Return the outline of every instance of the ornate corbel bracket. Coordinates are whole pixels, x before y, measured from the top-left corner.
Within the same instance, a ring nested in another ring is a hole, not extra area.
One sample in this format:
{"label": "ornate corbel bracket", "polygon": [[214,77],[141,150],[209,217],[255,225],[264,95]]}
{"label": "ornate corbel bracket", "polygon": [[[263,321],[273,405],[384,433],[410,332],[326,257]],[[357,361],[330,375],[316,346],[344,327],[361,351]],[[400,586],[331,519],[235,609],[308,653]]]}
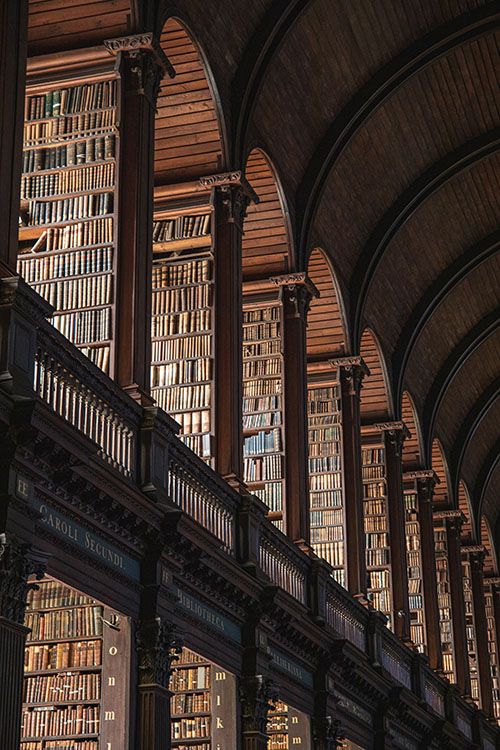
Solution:
{"label": "ornate corbel bracket", "polygon": [[44,556],[37,557],[30,545],[22,543],[14,538],[10,538],[4,532],[0,536],[0,616],[19,624],[23,624],[28,592],[37,588],[37,583],[27,581],[31,575],[35,575],[36,579],[40,580],[44,575],[46,563]]}
{"label": "ornate corbel bracket", "polygon": [[167,690],[174,663],[178,659],[182,649],[182,641],[175,631],[173,625],[164,621],[159,617],[151,620],[144,620],[139,623],[135,635],[135,640],[138,659],[139,685],[157,685]]}
{"label": "ornate corbel bracket", "polygon": [[332,359],[328,360],[332,367],[336,368],[339,374],[339,380],[343,380],[347,383],[349,391],[349,395],[354,396],[359,396],[362,386],[362,382],[365,376],[369,376],[370,372],[369,369],[361,356],[352,356]]}
{"label": "ornate corbel bracket", "polygon": [[253,676],[244,676],[241,681],[239,694],[241,705],[242,728],[243,732],[257,732],[263,735],[266,734],[268,714],[271,709],[278,698],[278,691],[274,682],[260,674]]}
{"label": "ornate corbel bracket", "polygon": [[229,222],[235,224],[243,234],[243,225],[247,210],[250,203],[259,203],[260,199],[242,172],[238,170],[234,171],[205,176],[199,178],[199,185],[205,190],[215,190],[219,192],[222,198],[222,202],[226,208]]}
{"label": "ornate corbel bracket", "polygon": [[125,62],[129,77],[129,88],[146,97],[154,109],[155,108],[161,80],[166,73],[172,79],[175,75],[175,71],[170,61],[163,51],[152,31],[144,33],[112,39],[104,40],[103,44],[110,54],[122,58]]}
{"label": "ornate corbel bracket", "polygon": [[319,297],[319,292],[315,285],[305,272],[298,272],[269,278],[269,280],[272,285],[279,287],[279,292],[286,316],[290,318],[301,319],[306,320],[310,304],[313,298]]}

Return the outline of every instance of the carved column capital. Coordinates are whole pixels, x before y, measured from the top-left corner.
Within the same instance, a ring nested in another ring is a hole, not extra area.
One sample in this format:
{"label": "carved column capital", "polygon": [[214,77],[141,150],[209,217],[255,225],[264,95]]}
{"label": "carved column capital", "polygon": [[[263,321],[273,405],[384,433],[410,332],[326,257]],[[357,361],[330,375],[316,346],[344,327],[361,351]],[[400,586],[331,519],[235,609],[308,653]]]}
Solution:
{"label": "carved column capital", "polygon": [[401,457],[403,444],[405,439],[410,436],[410,432],[403,421],[395,421],[391,422],[376,423],[373,427],[385,433],[386,437],[386,445],[392,449],[393,453],[396,457]]}
{"label": "carved column capital", "polygon": [[270,278],[271,284],[279,287],[280,300],[282,301],[285,317],[289,318],[306,320],[310,304],[313,298],[319,296],[319,292],[314,284],[304,272],[299,272]]}
{"label": "carved column capital", "polygon": [[36,559],[30,546],[21,542],[2,533],[0,537],[0,616],[19,624],[23,624],[28,592],[37,588],[37,584],[28,582],[28,577],[35,574],[37,581],[43,577],[45,569],[44,561]]}
{"label": "carved column capital", "polygon": [[352,357],[344,357],[329,360],[331,365],[337,368],[340,381],[347,383],[349,390],[349,395],[359,397],[364,377],[369,375],[369,369],[361,356],[354,356]]}
{"label": "carved column capital", "polygon": [[313,720],[313,735],[315,746],[321,748],[321,750],[334,750],[341,746],[341,742],[345,737],[341,723],[341,721],[330,716],[316,717]]}
{"label": "carved column capital", "polygon": [[244,676],[241,681],[240,686],[240,700],[242,708],[242,728],[243,732],[256,732],[266,736],[268,714],[278,697],[278,691],[274,682],[260,674],[253,676]]}
{"label": "carved column capital", "polygon": [[125,85],[126,90],[144,95],[148,100],[153,108],[155,108],[161,81],[166,72],[172,78],[176,75],[172,65],[152,32],[105,40],[104,45],[111,55],[119,56],[125,67],[126,76]]}
{"label": "carved column capital", "polygon": [[469,545],[462,547],[462,552],[467,553],[472,569],[483,573],[484,562],[486,557],[486,548],[482,545]]}
{"label": "carved column capital", "polygon": [[445,524],[449,532],[459,540],[462,527],[466,519],[461,510],[448,510],[446,511],[439,511],[434,514],[434,518],[438,520],[442,520]]}
{"label": "carved column capital", "polygon": [[139,686],[149,686],[155,684],[167,689],[172,671],[174,662],[178,660],[182,647],[182,642],[171,623],[166,622],[159,617],[154,619],[141,621],[138,625],[135,636],[139,675]]}

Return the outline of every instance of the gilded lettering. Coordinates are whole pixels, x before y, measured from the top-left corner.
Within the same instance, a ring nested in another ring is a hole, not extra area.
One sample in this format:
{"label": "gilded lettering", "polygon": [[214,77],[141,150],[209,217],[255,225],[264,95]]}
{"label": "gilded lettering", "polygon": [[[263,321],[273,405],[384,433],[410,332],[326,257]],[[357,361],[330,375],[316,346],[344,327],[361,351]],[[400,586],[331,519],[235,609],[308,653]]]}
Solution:
{"label": "gilded lettering", "polygon": [[104,713],[104,717],[105,721],[114,721],[115,719],[115,712],[113,711],[105,711]]}
{"label": "gilded lettering", "polygon": [[108,686],[115,686],[116,684],[116,678],[113,676],[108,676]]}
{"label": "gilded lettering", "polygon": [[220,717],[217,717],[216,720],[216,728],[221,729],[225,728],[224,727],[222,720]]}
{"label": "gilded lettering", "polygon": [[109,649],[109,654],[113,656],[117,654],[118,652],[118,650],[116,646],[111,646]]}

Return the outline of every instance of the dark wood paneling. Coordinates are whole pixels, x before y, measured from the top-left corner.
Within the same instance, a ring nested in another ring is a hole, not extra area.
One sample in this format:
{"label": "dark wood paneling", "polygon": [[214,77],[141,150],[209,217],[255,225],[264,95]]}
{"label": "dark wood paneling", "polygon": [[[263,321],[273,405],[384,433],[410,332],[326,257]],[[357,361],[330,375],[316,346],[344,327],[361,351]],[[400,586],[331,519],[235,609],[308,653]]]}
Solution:
{"label": "dark wood paneling", "polygon": [[318,289],[320,296],[312,300],[308,316],[307,337],[307,351],[308,359],[319,359],[329,356],[343,356],[348,350],[348,345],[344,320],[336,285],[329,262],[324,252],[317,247],[311,253],[308,265],[308,275]]}
{"label": "dark wood paneling", "polygon": [[389,418],[391,410],[388,394],[389,393],[385,370],[379,346],[372,332],[367,328],[361,337],[360,353],[370,372],[363,380],[360,408],[362,424],[366,424]]}
{"label": "dark wood paneling", "polygon": [[461,531],[461,538],[463,543],[468,544],[474,543],[474,536],[475,536],[473,520],[473,514],[468,490],[464,482],[460,481],[458,489],[458,505],[465,518]]}
{"label": "dark wood paneling", "polygon": [[424,459],[424,454],[422,450],[420,428],[411,397],[407,392],[404,392],[402,397],[401,416],[411,435],[406,438],[403,444],[403,463],[404,471],[415,470],[422,467],[422,462]]}
{"label": "dark wood paneling", "polygon": [[497,558],[494,549],[493,537],[491,533],[491,527],[486,517],[482,516],[480,525],[481,543],[486,548],[486,554],[484,564],[484,571],[485,575],[498,575],[498,569]]}
{"label": "dark wood paneling", "polygon": [[434,489],[434,501],[437,505],[441,505],[445,507],[453,507],[453,502],[451,494],[451,489],[449,485],[449,475],[446,460],[439,440],[434,439],[432,445],[432,451],[431,455],[432,459],[432,468],[436,474],[439,480]]}

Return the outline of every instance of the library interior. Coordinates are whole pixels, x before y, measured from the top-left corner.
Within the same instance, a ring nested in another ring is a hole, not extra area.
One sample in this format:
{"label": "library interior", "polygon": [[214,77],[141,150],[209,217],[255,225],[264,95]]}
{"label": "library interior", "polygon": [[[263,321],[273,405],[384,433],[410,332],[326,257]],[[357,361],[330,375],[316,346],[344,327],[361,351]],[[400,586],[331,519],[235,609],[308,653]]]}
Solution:
{"label": "library interior", "polygon": [[500,750],[500,121],[499,6],[487,0],[1,0],[0,16],[0,750]]}

